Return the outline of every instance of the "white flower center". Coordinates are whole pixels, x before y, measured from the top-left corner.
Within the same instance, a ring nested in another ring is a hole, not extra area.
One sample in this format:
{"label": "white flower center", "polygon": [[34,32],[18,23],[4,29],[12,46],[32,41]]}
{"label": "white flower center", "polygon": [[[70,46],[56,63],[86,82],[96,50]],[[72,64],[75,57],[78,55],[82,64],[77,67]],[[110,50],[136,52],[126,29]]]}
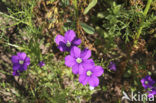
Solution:
{"label": "white flower center", "polygon": [[82,59],[81,58],[77,58],[76,61],[77,63],[81,63],[82,61]]}
{"label": "white flower center", "polygon": [[147,88],[148,91],[151,91],[151,88]]}
{"label": "white flower center", "polygon": [[23,60],[19,60],[19,64],[23,64],[25,62]]}
{"label": "white flower center", "polygon": [[67,40],[66,46],[69,47],[71,46],[71,43],[68,41]]}
{"label": "white flower center", "polygon": [[87,71],[87,76],[91,76],[92,72],[91,71]]}
{"label": "white flower center", "polygon": [[145,81],[146,86],[148,83],[148,81]]}

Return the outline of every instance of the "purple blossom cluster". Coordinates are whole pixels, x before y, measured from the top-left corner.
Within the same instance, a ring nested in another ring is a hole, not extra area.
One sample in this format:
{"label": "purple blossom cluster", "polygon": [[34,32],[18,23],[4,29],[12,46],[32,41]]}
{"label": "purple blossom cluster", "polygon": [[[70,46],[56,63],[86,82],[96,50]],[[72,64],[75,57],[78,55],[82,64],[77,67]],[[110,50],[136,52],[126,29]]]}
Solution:
{"label": "purple blossom cluster", "polygon": [[[73,75],[74,74],[78,74],[79,76],[79,82],[83,84],[84,85],[89,84],[91,91],[95,87],[99,85],[99,77],[103,74],[104,70],[101,66],[97,66],[91,58],[91,50],[90,50],[86,48],[83,50],[79,49],[81,48],[76,47],[81,44],[81,40],[78,38],[76,36],[75,32],[72,30],[68,30],[65,34],[64,36],[60,35],[57,35],[55,39],[56,44],[58,45],[58,49],[63,52],[64,51],[66,51],[70,53],[70,54],[65,57],[65,65],[68,67],[72,68]],[[11,60],[13,64],[13,76],[19,76],[21,72],[26,71],[28,66],[30,65],[30,58],[23,52],[18,52],[17,55],[13,55],[11,59]],[[156,81],[151,78],[151,76],[147,75],[146,77],[141,79],[142,86],[147,90],[148,96],[149,97],[156,95]],[[113,71],[116,71],[116,66],[114,62],[110,62],[108,68]],[[38,65],[39,65],[41,69],[46,64],[42,61],[40,61]]]}
{"label": "purple blossom cluster", "polygon": [[[30,64],[30,59],[31,58],[27,57],[26,53],[22,52],[18,52],[17,55],[13,55],[11,59],[11,60],[13,64],[13,76],[19,76],[20,74],[21,73],[27,70],[27,68]],[[40,67],[42,67],[46,64],[42,61],[40,61],[39,64]]]}
{"label": "purple blossom cluster", "polygon": [[115,63],[111,61],[108,67],[110,70],[115,71],[116,71],[116,67]]}
{"label": "purple blossom cluster", "polygon": [[79,76],[79,82],[83,84],[84,85],[88,84],[92,87],[95,87],[99,85],[99,81],[98,77],[102,75],[104,71],[104,69],[100,66],[95,65],[95,64],[93,60],[94,59],[90,59],[91,55],[91,50],[87,49],[85,49],[81,51],[81,49],[77,47],[77,46],[81,44],[81,40],[77,38],[75,32],[72,30],[68,30],[65,34],[64,36],[60,35],[57,35],[55,39],[56,44],[58,45],[58,49],[61,51],[67,51],[71,53],[65,57],[65,64],[67,67],[71,67],[72,69],[73,74],[78,74]]}
{"label": "purple blossom cluster", "polygon": [[152,79],[150,75],[145,76],[147,77],[141,79],[142,86],[147,90],[148,96],[149,97],[156,95],[156,81]]}
{"label": "purple blossom cluster", "polygon": [[77,46],[81,44],[81,40],[77,38],[76,39],[76,35],[74,31],[72,30],[68,30],[65,34],[64,36],[60,35],[57,35],[55,39],[56,44],[57,44],[60,51],[66,51],[70,52],[71,48],[75,46]]}
{"label": "purple blossom cluster", "polygon": [[30,59],[31,58],[27,57],[26,53],[22,52],[18,52],[17,55],[12,56],[12,59],[11,60],[13,64],[13,76],[19,76],[20,73],[28,69],[27,68],[27,67],[30,63]]}
{"label": "purple blossom cluster", "polygon": [[40,68],[41,68],[46,65],[45,64],[43,61],[40,61],[39,64]]}

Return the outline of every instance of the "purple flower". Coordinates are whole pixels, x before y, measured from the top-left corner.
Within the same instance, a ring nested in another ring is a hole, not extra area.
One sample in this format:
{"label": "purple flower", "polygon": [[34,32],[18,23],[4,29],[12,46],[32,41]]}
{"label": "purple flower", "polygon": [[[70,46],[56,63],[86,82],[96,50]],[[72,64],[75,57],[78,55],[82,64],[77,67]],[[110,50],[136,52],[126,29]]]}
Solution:
{"label": "purple flower", "polygon": [[40,61],[39,64],[40,68],[44,66],[46,64],[42,61]]}
{"label": "purple flower", "polygon": [[153,95],[153,98],[155,94],[156,96],[156,87],[154,87],[149,91],[148,92],[148,97],[152,97]]}
{"label": "purple flower", "polygon": [[98,77],[102,75],[104,71],[102,67],[100,66],[94,66],[96,65],[89,66],[89,65],[85,67],[82,73],[80,73],[79,78],[79,82],[83,84],[84,85],[86,85],[88,82],[91,87],[95,87],[99,85],[99,81]]}
{"label": "purple flower", "polygon": [[12,56],[12,59],[11,60],[13,64],[13,76],[19,76],[19,73],[24,71],[28,68],[27,67],[30,63],[30,58],[26,56],[26,53],[22,52],[18,52],[17,55]]}
{"label": "purple flower", "polygon": [[62,51],[66,51],[70,52],[70,51],[73,46],[77,46],[81,44],[81,40],[77,38],[76,39],[76,35],[74,31],[72,30],[68,30],[65,34],[65,36],[59,35],[56,36],[55,41],[58,46],[59,50]]}
{"label": "purple flower", "polygon": [[109,66],[107,67],[111,70],[116,71],[116,66],[114,62],[110,62]]}
{"label": "purple flower", "polygon": [[70,54],[71,55],[67,55],[65,58],[65,65],[69,67],[72,67],[72,71],[74,74],[78,74],[78,73],[83,71],[83,68],[87,65],[93,65],[94,63],[92,59],[89,59],[91,55],[91,51],[87,49],[84,49],[82,52],[79,48],[75,46],[71,49]]}
{"label": "purple flower", "polygon": [[141,79],[142,86],[146,89],[151,88],[156,82],[150,77],[152,76],[147,75],[146,77]]}

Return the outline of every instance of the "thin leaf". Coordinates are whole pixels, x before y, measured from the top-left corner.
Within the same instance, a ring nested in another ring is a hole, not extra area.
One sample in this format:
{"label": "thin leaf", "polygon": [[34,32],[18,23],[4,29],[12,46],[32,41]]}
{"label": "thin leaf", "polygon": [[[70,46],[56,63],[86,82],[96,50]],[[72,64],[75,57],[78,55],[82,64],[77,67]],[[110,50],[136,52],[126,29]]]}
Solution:
{"label": "thin leaf", "polygon": [[85,8],[84,13],[84,15],[88,13],[90,9],[94,7],[97,3],[97,0],[92,0],[89,4],[87,8]]}
{"label": "thin leaf", "polygon": [[95,33],[95,29],[92,27],[86,24],[87,23],[80,22],[80,24],[85,32],[89,34],[94,34]]}

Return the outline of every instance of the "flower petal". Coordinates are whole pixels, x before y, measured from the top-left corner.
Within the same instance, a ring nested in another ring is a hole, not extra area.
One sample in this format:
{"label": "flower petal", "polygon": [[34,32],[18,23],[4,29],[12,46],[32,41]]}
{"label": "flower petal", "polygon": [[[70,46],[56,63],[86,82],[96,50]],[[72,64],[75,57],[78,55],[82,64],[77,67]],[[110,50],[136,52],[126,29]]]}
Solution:
{"label": "flower petal", "polygon": [[116,71],[116,66],[114,62],[110,62],[109,66],[107,67],[111,70]]}
{"label": "flower petal", "polygon": [[74,74],[78,74],[79,72],[79,64],[76,64],[72,66],[72,71]]}
{"label": "flower petal", "polygon": [[99,79],[95,76],[91,76],[89,80],[89,85],[93,87],[95,87],[99,85]]}
{"label": "flower petal", "polygon": [[17,56],[12,56],[11,60],[13,64],[19,63],[19,57]]}
{"label": "flower petal", "polygon": [[103,74],[104,70],[101,66],[95,66],[95,68],[93,70],[93,75],[97,76],[101,76]]}
{"label": "flower petal", "polygon": [[81,58],[86,59],[90,58],[91,56],[91,50],[87,49],[84,49],[81,53]]}
{"label": "flower petal", "polygon": [[85,71],[82,64],[79,64],[79,74],[83,74]]}
{"label": "flower petal", "polygon": [[18,52],[17,55],[18,56],[20,60],[24,60],[26,57],[26,53],[22,52]]}
{"label": "flower petal", "polygon": [[84,75],[80,75],[79,78],[79,82],[83,84],[84,85],[86,85],[89,81],[90,77],[88,77]]}
{"label": "flower petal", "polygon": [[85,80],[87,76],[83,75],[79,75],[79,82],[81,83]]}
{"label": "flower petal", "polygon": [[74,58],[70,55],[69,55],[65,57],[65,64],[66,66],[71,67],[75,64],[76,64],[75,58]]}
{"label": "flower petal", "polygon": [[24,64],[29,65],[30,65],[30,58],[28,57],[26,57],[25,62]]}
{"label": "flower petal", "polygon": [[76,38],[72,41],[73,45],[75,45],[77,46],[81,44],[81,39]]}
{"label": "flower petal", "polygon": [[148,93],[148,97],[150,98],[154,98],[154,95],[156,95],[156,87],[153,87],[150,91],[146,92]]}
{"label": "flower petal", "polygon": [[76,36],[75,32],[72,30],[68,30],[67,32],[66,30],[65,37],[66,42],[68,40],[70,42],[72,42]]}
{"label": "flower petal", "polygon": [[89,60],[85,60],[82,62],[83,68],[88,69],[93,68],[94,67],[94,63],[93,59],[87,59]]}
{"label": "flower petal", "polygon": [[14,72],[15,71],[19,70],[19,69],[21,65],[19,64],[14,64],[13,67]]}
{"label": "flower petal", "polygon": [[26,64],[24,64],[20,69],[21,73],[22,72],[25,70],[27,70],[28,65]]}
{"label": "flower petal", "polygon": [[60,42],[63,42],[64,44],[64,37],[61,35],[57,35],[55,39],[56,44],[59,45]]}
{"label": "flower petal", "polygon": [[19,72],[17,71],[13,71],[13,76],[19,76]]}
{"label": "flower petal", "polygon": [[70,55],[71,53],[71,57],[72,56],[77,58],[80,57],[81,50],[79,50],[81,49],[75,46],[71,49]]}
{"label": "flower petal", "polygon": [[44,65],[45,67],[45,63],[42,61],[40,61],[38,65],[40,66],[41,69]]}
{"label": "flower petal", "polygon": [[67,48],[65,43],[61,41],[58,46],[59,50],[62,51],[67,51]]}

